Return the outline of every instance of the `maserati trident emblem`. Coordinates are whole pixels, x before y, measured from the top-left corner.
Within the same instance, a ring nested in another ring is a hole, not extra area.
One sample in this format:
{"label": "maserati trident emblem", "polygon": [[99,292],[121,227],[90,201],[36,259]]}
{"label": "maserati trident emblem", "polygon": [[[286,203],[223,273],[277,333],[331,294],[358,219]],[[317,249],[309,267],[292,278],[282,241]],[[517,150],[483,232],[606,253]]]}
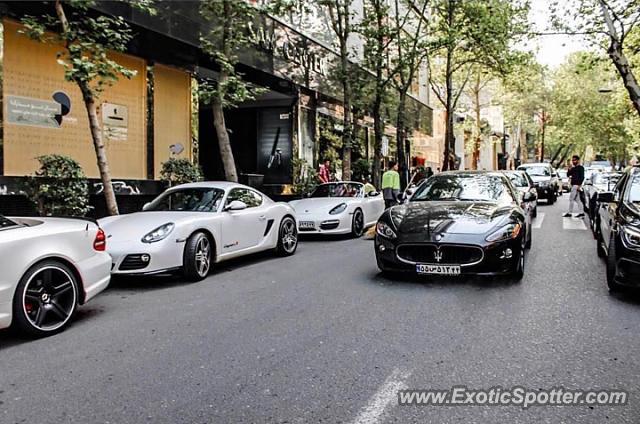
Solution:
{"label": "maserati trident emblem", "polygon": [[434,252],[434,258],[437,263],[440,263],[443,257],[443,253],[441,252],[439,248]]}

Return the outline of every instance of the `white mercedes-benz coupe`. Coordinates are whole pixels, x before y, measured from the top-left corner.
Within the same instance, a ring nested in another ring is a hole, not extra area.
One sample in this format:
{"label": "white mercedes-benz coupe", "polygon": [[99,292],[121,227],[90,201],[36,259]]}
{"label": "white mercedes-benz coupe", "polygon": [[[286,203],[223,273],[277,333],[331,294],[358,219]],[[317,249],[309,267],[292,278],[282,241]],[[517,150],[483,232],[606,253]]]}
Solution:
{"label": "white mercedes-benz coupe", "polygon": [[62,330],[69,322],[79,305],[84,304],[107,287],[110,280],[111,259],[105,251],[106,239],[104,232],[93,222],[76,219],[56,218],[7,218],[0,215],[0,328],[6,328],[13,325],[18,330],[29,335],[39,337],[50,335]]}
{"label": "white mercedes-benz coupe", "polygon": [[298,228],[301,233],[342,234],[351,234],[355,237],[360,237],[367,227],[375,224],[385,208],[384,201],[381,193],[374,191],[366,193],[364,184],[353,182],[336,182],[319,185],[307,198],[290,202],[291,206],[295,209],[298,220]]}
{"label": "white mercedes-benz coupe", "polygon": [[112,274],[132,275],[150,275],[181,271],[188,281],[199,281],[207,276],[213,264],[247,254],[273,249],[281,256],[288,256],[295,253],[298,241],[295,212],[288,204],[274,201],[251,187],[229,182],[200,182],[180,185],[167,190],[144,207],[142,212],[104,218],[98,221],[107,234],[108,250],[112,258]]}

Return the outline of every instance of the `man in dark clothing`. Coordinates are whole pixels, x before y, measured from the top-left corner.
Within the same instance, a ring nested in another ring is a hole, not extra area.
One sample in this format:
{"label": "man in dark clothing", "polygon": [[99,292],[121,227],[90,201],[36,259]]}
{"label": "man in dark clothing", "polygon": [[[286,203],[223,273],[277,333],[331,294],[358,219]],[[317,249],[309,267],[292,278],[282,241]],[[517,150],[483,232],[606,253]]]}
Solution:
{"label": "man in dark clothing", "polygon": [[[574,203],[576,203],[580,200],[584,204],[581,197],[582,193],[582,187],[585,177],[585,172],[584,168],[580,163],[580,156],[574,155],[571,160],[572,166],[567,172],[571,187],[569,202],[569,211],[562,216],[569,217],[573,216],[573,211]],[[580,212],[575,217],[584,217],[584,212]]]}

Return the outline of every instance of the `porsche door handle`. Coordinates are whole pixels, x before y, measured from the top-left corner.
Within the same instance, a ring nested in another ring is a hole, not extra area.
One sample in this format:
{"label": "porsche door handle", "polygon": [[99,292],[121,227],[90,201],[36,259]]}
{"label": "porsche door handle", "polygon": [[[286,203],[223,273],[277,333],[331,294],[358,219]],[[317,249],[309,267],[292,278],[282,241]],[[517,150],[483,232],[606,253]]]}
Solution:
{"label": "porsche door handle", "polygon": [[259,215],[259,220],[262,221],[266,220],[266,216],[265,215],[261,215],[260,217]]}

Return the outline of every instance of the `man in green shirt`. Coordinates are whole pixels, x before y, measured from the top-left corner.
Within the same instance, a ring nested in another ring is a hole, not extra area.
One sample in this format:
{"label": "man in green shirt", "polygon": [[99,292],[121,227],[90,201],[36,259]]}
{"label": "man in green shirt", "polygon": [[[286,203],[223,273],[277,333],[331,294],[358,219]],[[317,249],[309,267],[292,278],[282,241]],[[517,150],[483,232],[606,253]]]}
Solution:
{"label": "man in green shirt", "polygon": [[398,165],[393,161],[389,162],[388,170],[383,174],[382,183],[382,190],[386,208],[388,208],[397,204],[398,204],[398,197],[400,193],[400,177],[398,171]]}

